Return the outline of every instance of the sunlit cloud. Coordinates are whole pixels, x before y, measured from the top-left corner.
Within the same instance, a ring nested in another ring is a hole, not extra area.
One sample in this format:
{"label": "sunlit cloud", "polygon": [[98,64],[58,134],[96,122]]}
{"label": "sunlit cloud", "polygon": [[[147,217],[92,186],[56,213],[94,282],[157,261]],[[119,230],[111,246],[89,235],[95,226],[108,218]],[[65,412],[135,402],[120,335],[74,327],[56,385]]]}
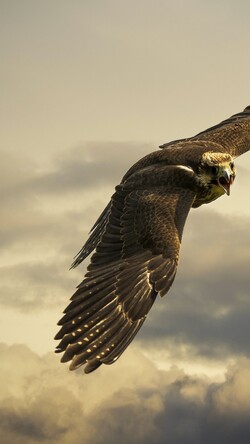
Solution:
{"label": "sunlit cloud", "polygon": [[238,361],[233,367],[229,368],[224,381],[216,384],[207,378],[187,375],[175,366],[167,371],[159,370],[136,349],[128,351],[127,359],[122,359],[119,365],[101,368],[98,374],[84,375],[81,370],[71,373],[65,366],[59,365],[57,359],[51,354],[40,357],[22,345],[7,346],[2,344],[0,348],[1,361],[0,378],[4,382],[0,396],[0,429],[3,442],[24,443],[50,442],[57,443],[117,443],[151,443],[153,438],[159,443],[206,443],[218,441],[225,443],[245,442],[241,437],[250,432],[248,419],[250,412],[249,394],[250,378],[250,362],[246,359]]}

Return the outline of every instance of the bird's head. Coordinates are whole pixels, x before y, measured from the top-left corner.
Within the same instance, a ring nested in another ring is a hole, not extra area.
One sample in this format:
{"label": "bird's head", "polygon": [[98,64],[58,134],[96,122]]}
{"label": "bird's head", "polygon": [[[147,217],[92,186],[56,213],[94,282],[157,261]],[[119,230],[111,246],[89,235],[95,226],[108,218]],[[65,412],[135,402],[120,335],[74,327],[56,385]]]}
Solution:
{"label": "bird's head", "polygon": [[217,189],[219,195],[225,194],[230,195],[230,187],[233,183],[236,175],[233,157],[229,154],[225,153],[207,152],[203,154],[200,166],[200,177],[205,184],[212,186]]}

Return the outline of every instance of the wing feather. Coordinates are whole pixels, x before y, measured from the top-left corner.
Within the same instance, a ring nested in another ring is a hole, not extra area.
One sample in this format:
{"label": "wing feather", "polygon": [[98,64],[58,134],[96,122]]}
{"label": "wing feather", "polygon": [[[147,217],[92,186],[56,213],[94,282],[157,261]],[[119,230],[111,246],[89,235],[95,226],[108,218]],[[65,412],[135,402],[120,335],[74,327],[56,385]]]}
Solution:
{"label": "wing feather", "polygon": [[160,148],[166,149],[166,148],[170,149],[178,145],[183,150],[193,150],[195,155],[198,145],[205,144],[205,148],[207,149],[206,143],[209,141],[212,147],[214,143],[217,145],[216,150],[219,152],[228,152],[231,156],[235,158],[250,150],[250,106],[247,106],[242,112],[235,114],[227,119],[203,131],[192,137],[173,141],[161,145]]}
{"label": "wing feather", "polygon": [[[162,165],[158,170],[149,168],[135,173],[123,184],[117,187],[110,204],[104,214],[105,222],[100,218],[101,224],[105,228],[97,244],[85,277],[72,297],[63,317],[59,322],[61,328],[56,337],[61,340],[57,348],[58,352],[64,352],[62,359],[63,363],[71,360],[70,370],[85,364],[86,374],[103,364],[111,364],[122,354],[144,322],[147,314],[154,303],[158,292],[162,297],[169,289],[176,275],[181,237],[186,218],[196,193],[196,184],[193,172]],[[96,242],[92,239],[91,244],[87,242],[87,247],[82,247],[82,255]],[[98,233],[98,223],[92,229]]]}

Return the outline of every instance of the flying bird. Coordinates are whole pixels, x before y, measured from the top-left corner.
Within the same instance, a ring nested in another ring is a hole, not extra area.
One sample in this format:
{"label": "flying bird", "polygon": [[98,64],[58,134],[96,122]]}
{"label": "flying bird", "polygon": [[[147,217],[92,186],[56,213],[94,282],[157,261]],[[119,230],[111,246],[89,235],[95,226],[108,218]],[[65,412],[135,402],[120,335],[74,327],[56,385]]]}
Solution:
{"label": "flying bird", "polygon": [[229,195],[236,174],[234,161],[236,157],[250,150],[250,105],[242,111],[193,137],[173,141],[160,146],[161,150],[155,151],[141,159],[130,168],[116,188],[111,200],[94,225],[87,241],[75,258],[72,267],[76,267],[93,251],[86,275],[78,287],[58,324],[62,327],[55,338],[61,340],[55,351],[64,352],[61,362],[71,361],[70,369],[74,370],[83,364],[85,373],[91,372],[103,364],[111,364],[117,360],[133,339],[142,325],[158,294],[163,297],[170,289],[176,274],[183,229],[190,209],[209,203],[225,194]]}

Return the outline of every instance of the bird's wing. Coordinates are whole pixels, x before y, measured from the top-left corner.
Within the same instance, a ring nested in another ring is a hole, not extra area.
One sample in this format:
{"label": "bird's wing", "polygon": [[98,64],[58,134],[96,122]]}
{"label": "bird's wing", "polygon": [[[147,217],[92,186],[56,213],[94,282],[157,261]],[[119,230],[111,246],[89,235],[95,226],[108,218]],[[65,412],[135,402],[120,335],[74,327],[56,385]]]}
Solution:
{"label": "bird's wing", "polygon": [[117,187],[112,199],[110,214],[105,230],[92,258],[85,278],[78,288],[65,312],[64,316],[59,323],[62,327],[55,339],[61,339],[57,352],[65,351],[62,362],[72,360],[70,368],[74,369],[86,363],[85,372],[90,372],[103,363],[110,364],[118,358],[129,344],[143,323],[148,312],[153,304],[158,293],[162,296],[167,293],[176,275],[181,237],[185,221],[195,196],[197,187],[193,171],[188,167],[164,167],[147,168],[132,175],[129,181]]}
{"label": "bird's wing", "polygon": [[196,135],[192,140],[205,140],[217,143],[221,145],[225,150],[235,158],[246,152],[250,150],[250,106],[249,106],[243,110],[245,111],[236,114],[218,124],[213,127],[206,130]]}
{"label": "bird's wing", "polygon": [[[180,149],[196,149],[196,144],[203,143],[209,144],[210,141],[213,150],[227,152],[235,158],[250,150],[250,106],[245,108],[243,112],[238,113],[223,121],[203,131],[192,137],[184,139],[181,139],[166,143],[159,147],[165,149],[167,148],[180,147]],[[204,147],[209,150],[209,145]]]}

